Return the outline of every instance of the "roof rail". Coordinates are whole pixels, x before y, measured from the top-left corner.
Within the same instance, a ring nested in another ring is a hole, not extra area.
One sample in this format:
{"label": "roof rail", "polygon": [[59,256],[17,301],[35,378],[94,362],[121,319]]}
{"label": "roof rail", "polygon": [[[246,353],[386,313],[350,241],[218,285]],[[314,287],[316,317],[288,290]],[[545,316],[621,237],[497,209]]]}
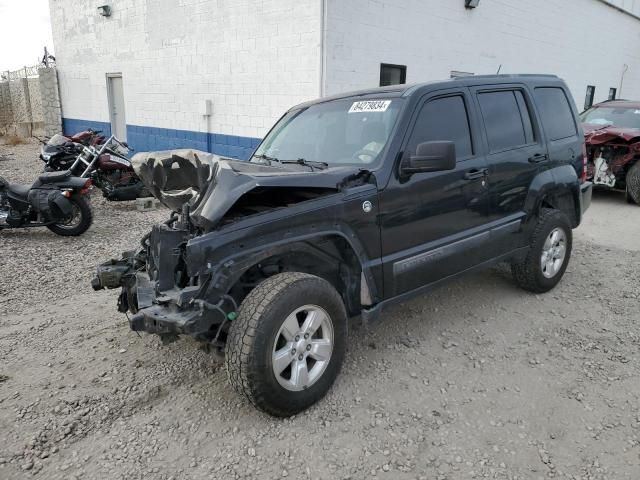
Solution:
{"label": "roof rail", "polygon": [[455,77],[454,80],[476,79],[491,78],[508,78],[531,77],[556,78],[557,80],[558,76],[557,75],[549,74],[484,74],[480,75],[471,75],[467,76]]}

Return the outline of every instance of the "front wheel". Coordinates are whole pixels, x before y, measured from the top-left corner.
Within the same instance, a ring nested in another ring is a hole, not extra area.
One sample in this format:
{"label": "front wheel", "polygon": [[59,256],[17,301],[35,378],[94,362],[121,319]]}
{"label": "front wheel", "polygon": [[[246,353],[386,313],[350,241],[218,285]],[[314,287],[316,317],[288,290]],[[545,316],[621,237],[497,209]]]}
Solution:
{"label": "front wheel", "polygon": [[324,279],[304,273],[288,272],[270,277],[253,289],[241,304],[238,317],[231,325],[226,347],[225,363],[229,380],[234,389],[246,397],[258,408],[274,416],[287,417],[304,410],[320,400],[328,391],[338,374],[345,355],[347,331],[347,318],[344,305],[340,296],[333,286]]}
{"label": "front wheel", "polygon": [[53,232],[62,236],[78,236],[84,233],[92,225],[93,215],[89,202],[83,196],[74,195],[69,200],[72,205],[72,212],[70,216],[65,219],[53,224],[46,226]]}
{"label": "front wheel", "polygon": [[512,263],[512,273],[518,285],[524,289],[537,293],[544,293],[555,287],[562,277],[567,267],[570,258],[572,247],[572,232],[570,223],[566,215],[555,209],[543,209],[537,220],[530,242],[529,251],[523,260]]}
{"label": "front wheel", "polygon": [[628,203],[635,203],[636,205],[640,205],[640,159],[631,167],[627,173],[626,178],[626,190],[625,195]]}

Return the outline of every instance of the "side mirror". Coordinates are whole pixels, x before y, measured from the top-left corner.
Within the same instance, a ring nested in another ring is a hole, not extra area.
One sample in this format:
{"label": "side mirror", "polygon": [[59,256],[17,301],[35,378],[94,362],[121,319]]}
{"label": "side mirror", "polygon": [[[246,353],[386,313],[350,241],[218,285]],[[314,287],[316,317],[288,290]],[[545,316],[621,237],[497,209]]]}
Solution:
{"label": "side mirror", "polygon": [[416,173],[442,171],[455,169],[456,161],[455,144],[451,141],[431,141],[420,143],[417,147],[415,155],[411,155],[403,158],[400,167],[400,172],[405,175],[410,175]]}

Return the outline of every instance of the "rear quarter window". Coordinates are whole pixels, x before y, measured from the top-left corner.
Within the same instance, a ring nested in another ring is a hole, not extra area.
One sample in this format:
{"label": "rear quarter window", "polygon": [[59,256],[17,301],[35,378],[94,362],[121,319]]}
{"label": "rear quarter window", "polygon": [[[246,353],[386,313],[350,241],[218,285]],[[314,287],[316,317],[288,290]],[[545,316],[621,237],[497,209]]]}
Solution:
{"label": "rear quarter window", "polygon": [[549,140],[553,141],[575,136],[577,135],[577,129],[573,113],[568,99],[563,89],[555,87],[539,87],[534,90],[535,101],[539,111],[544,129]]}

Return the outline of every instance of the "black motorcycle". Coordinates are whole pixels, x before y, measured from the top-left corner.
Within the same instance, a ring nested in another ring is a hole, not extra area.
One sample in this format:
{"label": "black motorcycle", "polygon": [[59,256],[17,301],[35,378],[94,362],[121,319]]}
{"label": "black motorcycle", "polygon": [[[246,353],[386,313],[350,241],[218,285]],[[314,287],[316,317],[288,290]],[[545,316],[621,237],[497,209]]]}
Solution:
{"label": "black motorcycle", "polygon": [[90,227],[93,217],[89,201],[86,195],[91,187],[91,180],[72,176],[69,171],[43,173],[32,185],[25,185],[13,184],[0,177],[0,230],[10,228],[38,227],[43,226],[55,233],[64,236],[77,236],[82,234]]}
{"label": "black motorcycle", "polygon": [[45,171],[61,171],[70,169],[79,154],[82,154],[83,144],[74,142],[61,134],[57,134],[46,141],[41,140],[40,158],[45,164]]}

